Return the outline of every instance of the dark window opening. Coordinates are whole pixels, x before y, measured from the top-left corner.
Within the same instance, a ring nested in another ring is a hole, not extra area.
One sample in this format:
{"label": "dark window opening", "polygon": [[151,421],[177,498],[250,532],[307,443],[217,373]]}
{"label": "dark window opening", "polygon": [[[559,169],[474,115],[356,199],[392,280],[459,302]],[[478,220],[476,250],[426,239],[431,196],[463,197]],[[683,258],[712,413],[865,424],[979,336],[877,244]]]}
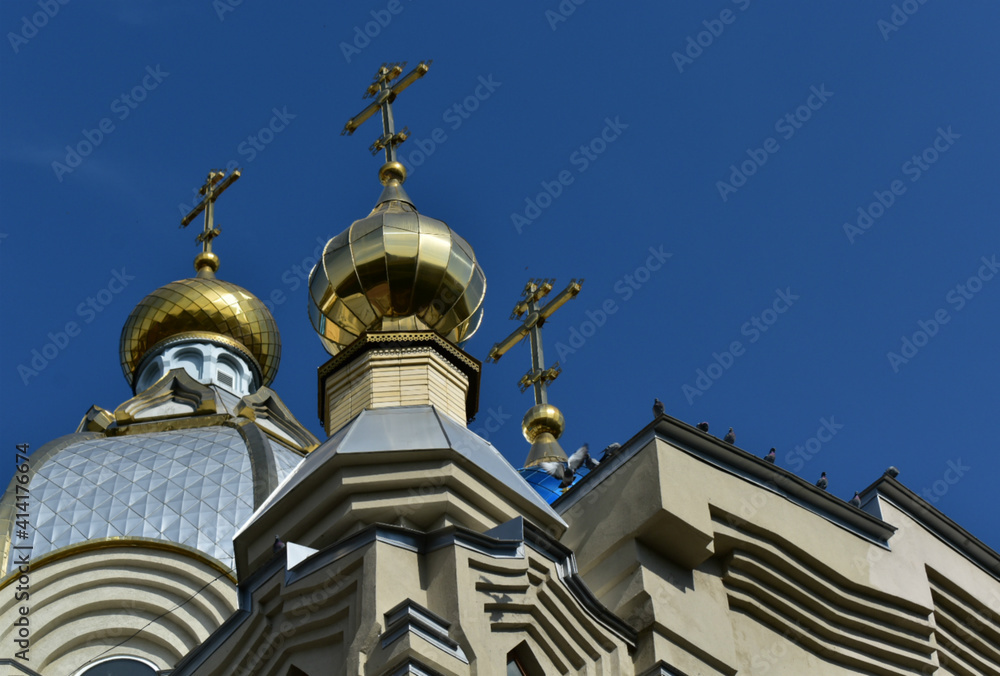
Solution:
{"label": "dark window opening", "polygon": [[156,671],[143,662],[129,658],[115,658],[98,664],[91,667],[82,673],[81,676],[156,676]]}

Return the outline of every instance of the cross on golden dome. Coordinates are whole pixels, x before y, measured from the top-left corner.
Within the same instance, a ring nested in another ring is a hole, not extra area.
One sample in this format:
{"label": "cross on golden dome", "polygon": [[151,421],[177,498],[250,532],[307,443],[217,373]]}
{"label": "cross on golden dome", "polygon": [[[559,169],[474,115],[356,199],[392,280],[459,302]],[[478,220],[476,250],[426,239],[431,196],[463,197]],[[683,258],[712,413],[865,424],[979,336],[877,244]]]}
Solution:
{"label": "cross on golden dome", "polygon": [[532,446],[523,467],[532,467],[544,462],[567,462],[567,455],[557,441],[565,429],[565,420],[558,408],[548,403],[547,387],[561,372],[558,362],[545,369],[541,329],[547,319],[559,308],[578,294],[584,280],[572,279],[565,289],[539,309],[539,303],[553,288],[554,279],[531,279],[526,285],[522,293],[522,298],[511,313],[511,319],[523,319],[522,324],[506,338],[492,347],[486,360],[495,362],[526,336],[530,336],[532,367],[521,379],[519,385],[522,393],[530,387],[534,388],[535,405],[527,411],[522,421],[522,434]]}
{"label": "cross on golden dome", "polygon": [[341,134],[350,135],[377,111],[381,110],[383,133],[369,148],[373,155],[384,149],[387,164],[397,161],[395,147],[405,141],[409,134],[408,127],[399,132],[395,131],[392,109],[392,104],[399,93],[426,74],[432,61],[428,60],[421,63],[395,84],[390,86],[390,83],[401,75],[405,62],[395,63],[384,63],[376,74],[373,82],[368,88],[364,97],[375,99],[367,107],[347,122]]}
{"label": "cross on golden dome", "polygon": [[195,267],[200,276],[213,276],[219,265],[218,256],[212,253],[211,241],[221,233],[221,229],[214,224],[214,204],[216,199],[241,176],[241,169],[236,169],[227,178],[224,171],[211,169],[204,185],[199,190],[199,194],[204,195],[203,199],[181,220],[181,228],[186,227],[200,213],[205,212],[203,232],[196,237],[196,241],[202,244],[203,250],[195,259]]}
{"label": "cross on golden dome", "polygon": [[547,385],[562,372],[557,362],[550,368],[545,369],[541,333],[541,329],[547,319],[564,304],[579,293],[583,280],[572,280],[567,287],[543,307],[539,309],[538,302],[553,289],[551,279],[533,279],[528,282],[522,294],[522,300],[514,307],[510,319],[519,319],[527,314],[521,325],[505,339],[491,347],[487,360],[495,362],[506,352],[528,335],[530,339],[532,367],[521,379],[519,383],[522,392],[533,386],[536,405],[547,404]]}

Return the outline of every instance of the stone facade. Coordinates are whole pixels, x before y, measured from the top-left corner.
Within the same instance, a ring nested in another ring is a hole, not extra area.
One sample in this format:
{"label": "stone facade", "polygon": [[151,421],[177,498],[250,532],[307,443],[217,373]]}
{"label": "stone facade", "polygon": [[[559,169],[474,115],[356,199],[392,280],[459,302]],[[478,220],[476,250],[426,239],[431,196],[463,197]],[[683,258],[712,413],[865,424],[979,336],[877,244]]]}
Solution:
{"label": "stone facade", "polygon": [[[0,660],[13,674],[75,676],[97,656],[133,656],[176,676],[243,675],[281,676],[435,674],[445,675],[572,674],[652,676],[903,674],[978,675],[1000,673],[1000,557],[887,473],[865,490],[858,509],[777,466],[665,415],[653,421],[549,506],[495,450],[447,411],[426,405],[367,407],[306,456],[277,487],[255,498],[256,510],[234,537],[235,576],[205,553],[140,538],[92,542],[54,552],[31,568],[32,663]],[[246,399],[241,413],[264,425],[287,419],[266,394]],[[11,645],[18,606],[9,595],[0,606],[4,646]],[[19,576],[16,570],[0,583],[13,590]],[[275,533],[287,543],[275,551]]]}

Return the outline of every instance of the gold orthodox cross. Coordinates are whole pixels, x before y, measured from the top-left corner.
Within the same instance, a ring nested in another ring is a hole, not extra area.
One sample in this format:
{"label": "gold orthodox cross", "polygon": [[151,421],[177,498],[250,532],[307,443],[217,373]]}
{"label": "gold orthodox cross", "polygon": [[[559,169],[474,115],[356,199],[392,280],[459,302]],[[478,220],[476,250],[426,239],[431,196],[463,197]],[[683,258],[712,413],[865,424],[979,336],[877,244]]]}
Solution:
{"label": "gold orthodox cross", "polygon": [[398,94],[426,74],[432,61],[428,60],[421,63],[395,84],[390,86],[390,83],[401,75],[405,62],[383,64],[375,76],[374,81],[368,88],[364,97],[375,99],[367,107],[347,122],[341,134],[350,135],[377,111],[381,110],[383,133],[369,148],[374,156],[381,150],[385,151],[386,163],[397,161],[395,147],[405,141],[409,134],[408,127],[399,132],[395,131],[393,116],[391,106]]}
{"label": "gold orthodox cross", "polygon": [[554,380],[562,372],[557,361],[551,368],[545,368],[541,329],[547,319],[563,305],[578,294],[584,279],[572,280],[567,287],[544,306],[539,309],[538,302],[551,291],[553,279],[536,279],[528,282],[522,294],[522,299],[513,310],[510,319],[518,319],[525,317],[521,325],[505,339],[491,347],[487,360],[495,362],[504,354],[526,336],[530,337],[532,368],[521,378],[519,385],[522,392],[533,386],[536,405],[547,404],[547,385]]}
{"label": "gold orthodox cross", "polygon": [[203,253],[211,254],[211,241],[222,232],[214,223],[214,202],[227,188],[240,178],[241,170],[237,169],[226,178],[224,171],[214,170],[209,172],[206,182],[199,190],[199,194],[204,195],[203,199],[182,219],[180,227],[185,227],[199,214],[204,211],[205,215],[203,232],[196,237],[196,241],[203,245]]}

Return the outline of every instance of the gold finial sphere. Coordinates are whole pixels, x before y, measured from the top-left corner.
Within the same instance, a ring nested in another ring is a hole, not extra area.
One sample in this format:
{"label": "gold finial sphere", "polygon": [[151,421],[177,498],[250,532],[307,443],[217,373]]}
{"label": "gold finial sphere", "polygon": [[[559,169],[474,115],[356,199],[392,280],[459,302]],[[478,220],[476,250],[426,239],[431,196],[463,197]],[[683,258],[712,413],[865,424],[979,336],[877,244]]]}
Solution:
{"label": "gold finial sphere", "polygon": [[565,419],[560,410],[551,404],[537,404],[527,411],[522,421],[522,432],[525,438],[529,443],[533,443],[540,434],[548,432],[557,440],[565,430]]}
{"label": "gold finial sphere", "polygon": [[379,171],[379,180],[383,186],[388,185],[391,180],[395,179],[401,184],[405,182],[407,173],[404,165],[397,161],[394,161],[383,164]]}
{"label": "gold finial sphere", "polygon": [[211,252],[201,252],[194,258],[194,266],[195,270],[200,272],[205,267],[213,273],[217,272],[220,264],[220,260],[218,256]]}

